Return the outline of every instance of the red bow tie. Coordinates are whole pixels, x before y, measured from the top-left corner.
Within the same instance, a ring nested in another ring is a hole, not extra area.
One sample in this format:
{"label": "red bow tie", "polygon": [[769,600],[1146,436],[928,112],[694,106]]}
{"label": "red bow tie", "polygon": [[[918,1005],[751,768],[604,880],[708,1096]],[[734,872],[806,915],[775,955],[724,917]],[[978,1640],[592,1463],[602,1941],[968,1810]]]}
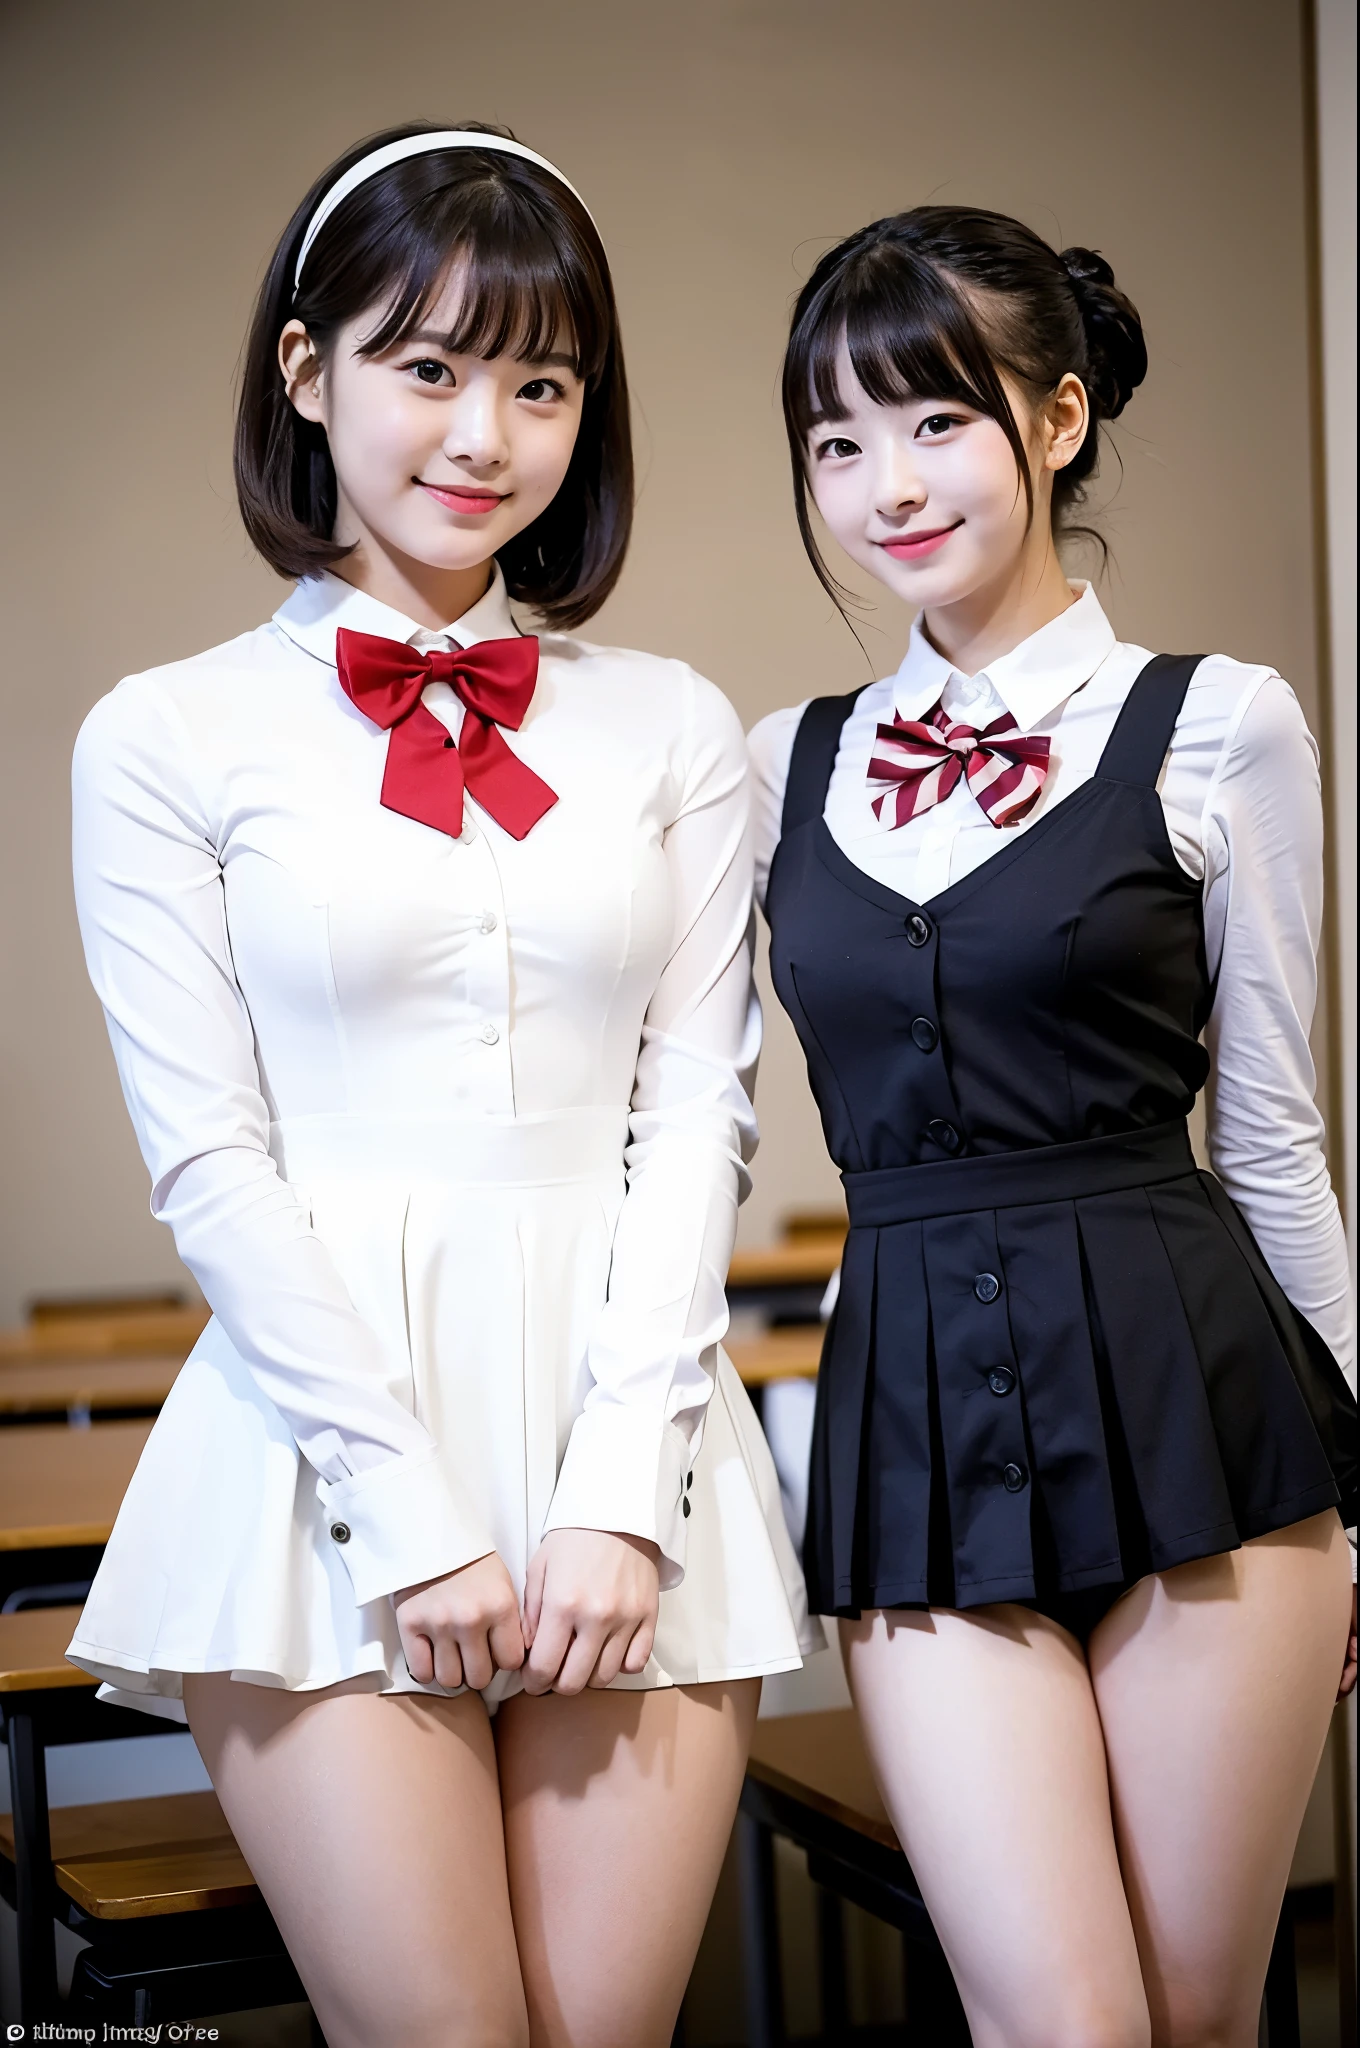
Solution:
{"label": "red bow tie", "polygon": [[868,774],[874,812],[885,830],[893,830],[948,797],[964,774],[979,805],[997,828],[1018,822],[1038,801],[1049,766],[1050,738],[1022,733],[1007,712],[982,729],[950,721],[938,703],[925,720],[905,720],[895,713],[892,724],[878,724]]}
{"label": "red bow tie", "polygon": [[[462,831],[465,786],[493,819],[520,840],[558,800],[555,792],[510,751],[498,727],[518,730],[530,705],[536,681],[539,641],[531,636],[484,641],[467,650],[423,652],[386,638],[340,629],[335,637],[339,681],[356,708],[390,734],[381,794],[383,806],[451,835]],[[464,706],[465,714],[458,742],[421,701],[423,689],[432,681],[449,682]]]}

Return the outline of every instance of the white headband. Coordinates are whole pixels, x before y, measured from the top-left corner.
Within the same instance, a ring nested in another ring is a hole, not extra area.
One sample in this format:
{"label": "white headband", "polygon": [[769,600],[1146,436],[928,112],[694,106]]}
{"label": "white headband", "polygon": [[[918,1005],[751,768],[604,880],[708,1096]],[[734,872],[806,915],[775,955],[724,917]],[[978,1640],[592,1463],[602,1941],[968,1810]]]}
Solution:
{"label": "white headband", "polygon": [[571,192],[592,219],[579,192],[549,160],[515,140],[478,131],[458,130],[426,132],[387,144],[360,159],[331,186],[318,205],[308,225],[296,262],[293,294],[296,298],[305,261],[320,231],[337,207],[361,184],[392,165],[414,155],[452,148],[474,148],[502,153],[528,161],[549,173]]}

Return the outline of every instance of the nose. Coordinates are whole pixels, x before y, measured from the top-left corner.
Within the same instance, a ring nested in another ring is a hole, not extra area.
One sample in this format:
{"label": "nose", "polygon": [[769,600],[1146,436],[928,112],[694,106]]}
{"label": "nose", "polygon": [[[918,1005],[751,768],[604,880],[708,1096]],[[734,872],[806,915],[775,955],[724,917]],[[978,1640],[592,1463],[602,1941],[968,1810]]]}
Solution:
{"label": "nose", "polygon": [[447,459],[484,475],[494,473],[505,466],[510,456],[497,381],[493,377],[473,375],[455,396],[447,415],[443,451]]}
{"label": "nose", "polygon": [[893,437],[882,448],[875,478],[875,510],[886,519],[899,518],[923,506],[928,494],[914,457],[914,444],[908,440],[899,440]]}

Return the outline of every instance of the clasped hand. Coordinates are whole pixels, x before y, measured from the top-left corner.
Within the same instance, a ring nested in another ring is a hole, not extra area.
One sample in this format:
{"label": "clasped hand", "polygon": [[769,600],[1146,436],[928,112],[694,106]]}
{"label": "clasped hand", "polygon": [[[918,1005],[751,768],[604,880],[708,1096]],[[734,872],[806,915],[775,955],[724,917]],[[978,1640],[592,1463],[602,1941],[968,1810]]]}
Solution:
{"label": "clasped hand", "polygon": [[499,1555],[493,1552],[445,1577],[408,1588],[393,1596],[397,1622],[409,1671],[417,1683],[484,1690],[497,1670],[523,1670],[526,1693],[573,1693],[606,1686],[622,1672],[640,1674],[651,1653],[659,1609],[658,1546],[633,1536],[579,1529],[550,1531],[529,1563],[522,1610],[511,1577]]}

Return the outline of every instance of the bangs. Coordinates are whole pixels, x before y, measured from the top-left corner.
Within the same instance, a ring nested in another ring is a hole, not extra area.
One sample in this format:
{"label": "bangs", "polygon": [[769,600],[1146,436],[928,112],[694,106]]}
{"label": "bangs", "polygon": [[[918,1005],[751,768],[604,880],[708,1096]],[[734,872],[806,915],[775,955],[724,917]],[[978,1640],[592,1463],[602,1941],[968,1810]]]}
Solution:
{"label": "bangs", "polygon": [[[326,240],[347,248],[349,270],[368,273],[372,303],[383,308],[375,325],[360,344],[360,354],[374,357],[399,344],[424,324],[452,277],[460,287],[456,324],[442,339],[450,353],[534,361],[556,352],[567,353],[583,382],[595,384],[605,368],[611,336],[600,315],[599,263],[587,215],[571,221],[571,195],[563,190],[550,211],[536,184],[507,172],[507,159],[460,152],[456,178],[411,198],[365,230],[344,218],[357,193],[328,221],[309,259],[305,297],[326,299]],[[438,176],[439,158],[433,155],[400,166],[417,185]],[[322,329],[327,324],[325,303],[315,307],[312,320]]]}
{"label": "bangs", "polygon": [[843,347],[859,386],[872,403],[885,406],[929,398],[965,404],[1014,431],[1013,415],[989,348],[970,301],[932,266],[907,251],[880,245],[867,250],[826,283],[795,328],[785,365],[785,397],[790,425],[803,441],[818,423],[844,421],[850,408],[839,384]]}

